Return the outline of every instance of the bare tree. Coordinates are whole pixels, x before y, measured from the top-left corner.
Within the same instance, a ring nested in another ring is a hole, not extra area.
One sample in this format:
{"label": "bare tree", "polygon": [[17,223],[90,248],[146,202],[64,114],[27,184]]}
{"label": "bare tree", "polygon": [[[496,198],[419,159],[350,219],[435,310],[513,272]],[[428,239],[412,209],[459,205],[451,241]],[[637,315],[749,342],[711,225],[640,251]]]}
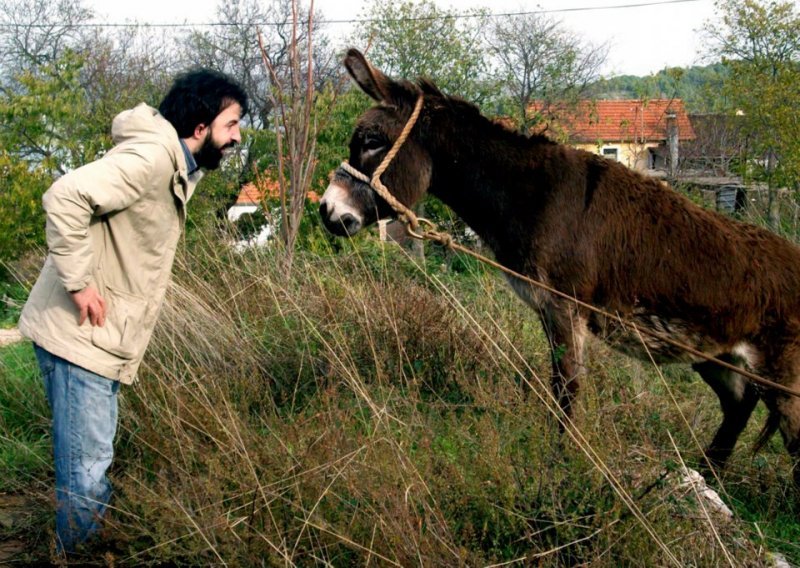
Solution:
{"label": "bare tree", "polygon": [[[287,251],[287,271],[291,270],[293,255],[308,192],[311,186],[316,165],[316,125],[313,112],[317,94],[313,81],[313,0],[306,17],[304,31],[297,0],[291,0],[291,32],[285,55],[287,73],[283,76],[279,75],[277,62],[269,55],[267,45],[259,32],[258,38],[264,67],[268,70],[274,86],[268,93],[275,110],[273,114],[274,128],[277,141],[277,160],[278,164],[277,179],[279,183],[281,219],[280,234]],[[301,37],[305,37],[305,43],[301,44]]]}
{"label": "bare tree", "polygon": [[559,21],[538,13],[505,17],[498,20],[491,31],[490,40],[491,51],[496,63],[496,72],[501,83],[507,86],[508,94],[513,102],[513,115],[521,131],[526,132],[537,122],[537,117],[531,113],[531,105],[535,100],[540,113],[552,112],[556,104],[571,104],[587,96],[589,85],[599,78],[599,71],[606,59],[608,51],[607,43],[596,46],[583,42],[578,36],[563,28]]}
{"label": "bare tree", "polygon": [[170,82],[181,66],[175,63],[174,52],[175,44],[166,32],[144,26],[126,27],[124,32],[112,35],[99,29],[92,38],[87,38],[83,51],[86,55],[82,73],[81,82],[86,92],[87,101],[93,112],[110,120],[118,111],[141,102],[146,102],[155,106],[162,95],[167,91]]}
{"label": "bare tree", "polygon": [[4,24],[0,30],[0,61],[5,72],[10,68],[15,70],[26,69],[54,61],[65,47],[73,47],[79,44],[85,33],[78,25],[88,22],[94,15],[90,9],[84,7],[81,0],[0,0],[0,23]]}
{"label": "bare tree", "polygon": [[0,62],[0,84],[4,90],[13,84],[12,76],[24,72],[35,71],[38,67],[55,61],[67,48],[78,49],[87,35],[87,29],[79,26],[92,19],[93,15],[92,11],[84,6],[81,0],[0,0]]}

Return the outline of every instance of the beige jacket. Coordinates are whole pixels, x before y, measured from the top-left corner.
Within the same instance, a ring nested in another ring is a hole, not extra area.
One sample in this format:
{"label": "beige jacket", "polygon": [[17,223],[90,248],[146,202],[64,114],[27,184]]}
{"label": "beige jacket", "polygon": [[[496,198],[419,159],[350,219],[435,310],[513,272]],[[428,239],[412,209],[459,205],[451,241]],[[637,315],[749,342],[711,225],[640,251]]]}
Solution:
{"label": "beige jacket", "polygon": [[[21,315],[19,326],[21,333],[53,354],[105,377],[125,383],[132,383],[152,333],[169,280],[175,252],[185,219],[185,207],[201,174],[187,175],[186,161],[176,130],[154,109],[142,104],[120,114],[113,121],[112,134],[115,145],[105,156],[59,178],[44,195],[43,202],[47,220],[46,231],[49,255]],[[92,327],[88,319],[78,327],[78,311],[68,294],[92,284],[105,300],[107,313],[104,327]]]}

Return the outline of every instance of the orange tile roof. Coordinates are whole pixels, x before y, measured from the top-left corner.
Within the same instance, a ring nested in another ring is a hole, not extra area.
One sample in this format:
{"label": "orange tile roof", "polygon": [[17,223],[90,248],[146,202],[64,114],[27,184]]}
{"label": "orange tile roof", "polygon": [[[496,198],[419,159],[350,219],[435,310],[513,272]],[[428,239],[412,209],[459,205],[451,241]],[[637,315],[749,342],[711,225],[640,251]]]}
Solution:
{"label": "orange tile roof", "polygon": [[[682,100],[678,99],[653,99],[651,100],[614,100],[586,101],[579,104],[577,110],[566,111],[553,118],[552,122],[559,128],[565,130],[572,142],[598,142],[663,141],[667,139],[667,113],[675,112],[680,140],[691,140],[696,137]],[[537,111],[535,102],[531,110]]]}
{"label": "orange tile roof", "polygon": [[254,183],[250,182],[242,186],[236,201],[236,205],[256,205],[261,203],[262,199],[262,195]]}
{"label": "orange tile roof", "polygon": [[[241,187],[239,195],[237,196],[236,205],[260,205],[265,198],[277,199],[280,195],[280,187],[278,181],[271,178],[269,173],[265,172],[257,176],[257,181],[247,183]],[[313,203],[319,202],[320,198],[317,192],[312,190],[307,193],[306,198]]]}

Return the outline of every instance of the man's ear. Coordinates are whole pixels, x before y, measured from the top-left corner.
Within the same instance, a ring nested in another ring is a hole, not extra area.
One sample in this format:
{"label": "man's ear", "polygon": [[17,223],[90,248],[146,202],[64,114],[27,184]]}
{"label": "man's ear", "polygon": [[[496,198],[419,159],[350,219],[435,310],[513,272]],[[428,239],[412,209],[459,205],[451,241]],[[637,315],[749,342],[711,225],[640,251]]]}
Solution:
{"label": "man's ear", "polygon": [[418,94],[412,90],[412,86],[406,82],[401,83],[393,80],[371,65],[360,51],[350,48],[343,62],[350,75],[364,92],[376,101],[392,105],[396,105],[415,100]]}
{"label": "man's ear", "polygon": [[196,126],[193,133],[193,138],[198,139],[196,140],[201,140],[205,137],[205,133],[208,127],[202,123]]}

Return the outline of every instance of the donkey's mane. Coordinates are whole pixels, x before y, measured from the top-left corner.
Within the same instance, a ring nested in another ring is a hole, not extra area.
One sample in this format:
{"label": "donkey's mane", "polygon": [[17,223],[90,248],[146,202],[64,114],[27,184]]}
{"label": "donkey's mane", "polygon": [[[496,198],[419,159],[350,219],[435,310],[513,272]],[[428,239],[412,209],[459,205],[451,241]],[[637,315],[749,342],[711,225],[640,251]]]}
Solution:
{"label": "donkey's mane", "polygon": [[439,98],[442,105],[458,115],[461,119],[470,121],[485,130],[487,135],[499,138],[518,146],[525,145],[558,144],[544,134],[524,134],[512,129],[495,119],[488,118],[483,114],[478,106],[458,96],[444,94],[429,78],[418,78],[417,85],[424,95],[429,95]]}

